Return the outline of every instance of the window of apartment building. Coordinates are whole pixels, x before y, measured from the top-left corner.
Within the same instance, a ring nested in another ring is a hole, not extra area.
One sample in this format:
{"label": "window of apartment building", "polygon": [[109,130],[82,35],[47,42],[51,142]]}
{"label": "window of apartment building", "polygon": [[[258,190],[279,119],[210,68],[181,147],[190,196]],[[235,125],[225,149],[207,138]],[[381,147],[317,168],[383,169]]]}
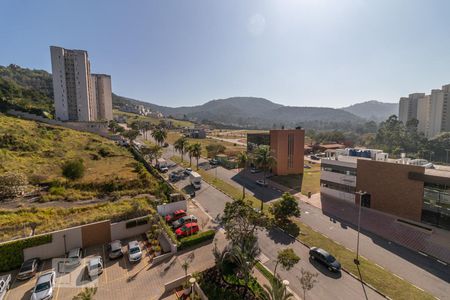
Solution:
{"label": "window of apartment building", "polygon": [[333,167],[325,165],[322,165],[322,166],[321,170],[324,171],[330,172],[347,175],[354,176],[356,176],[356,171],[357,170],[343,167]]}
{"label": "window of apartment building", "polygon": [[294,166],[294,136],[293,134],[289,134],[288,137],[288,168],[293,168]]}
{"label": "window of apartment building", "polygon": [[423,201],[422,214],[421,218],[422,222],[427,223],[432,225],[450,230],[450,186],[435,184],[428,183],[424,183],[424,190]]}
{"label": "window of apartment building", "polygon": [[324,187],[339,191],[345,192],[348,193],[354,193],[356,192],[355,187],[350,186],[333,182],[328,181],[324,180],[321,180],[320,183],[321,187]]}

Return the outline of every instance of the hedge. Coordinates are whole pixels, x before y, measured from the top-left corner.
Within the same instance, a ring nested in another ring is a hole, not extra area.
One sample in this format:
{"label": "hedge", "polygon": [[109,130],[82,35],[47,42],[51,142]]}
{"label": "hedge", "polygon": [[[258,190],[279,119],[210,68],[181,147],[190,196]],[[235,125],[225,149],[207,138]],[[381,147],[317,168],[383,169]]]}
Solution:
{"label": "hedge", "polygon": [[201,243],[208,240],[212,240],[214,238],[215,234],[215,230],[210,230],[202,232],[201,232],[195,235],[190,236],[183,238],[180,240],[180,244],[177,249],[182,250],[193,246]]}
{"label": "hedge", "polygon": [[33,247],[53,242],[52,241],[52,235],[45,235],[37,236],[19,240],[8,242],[0,245],[0,272],[4,272],[12,270],[20,267],[24,259],[23,254],[23,249]]}
{"label": "hedge", "polygon": [[135,220],[130,221],[125,224],[125,225],[127,229],[142,225],[148,224],[150,218],[147,215],[147,217]]}

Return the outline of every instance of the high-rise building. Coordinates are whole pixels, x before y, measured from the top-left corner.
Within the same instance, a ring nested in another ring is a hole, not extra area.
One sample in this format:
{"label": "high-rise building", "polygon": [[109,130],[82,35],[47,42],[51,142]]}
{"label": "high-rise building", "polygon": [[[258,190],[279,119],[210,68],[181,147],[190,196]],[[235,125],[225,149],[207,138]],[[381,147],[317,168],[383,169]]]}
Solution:
{"label": "high-rise building", "polygon": [[89,91],[90,79],[90,64],[87,51],[81,50],[70,50],[54,46],[50,47],[51,53],[53,84],[56,119],[67,121],[91,121],[96,118],[92,113]]}
{"label": "high-rise building", "polygon": [[418,103],[419,99],[423,98],[426,95],[423,93],[414,93],[407,96],[409,97],[404,97],[400,98],[399,113],[399,120],[406,124],[409,120],[413,119],[417,119]]}
{"label": "high-rise building", "polygon": [[92,93],[91,91],[92,96],[95,100],[96,104],[96,112],[97,120],[113,120],[112,107],[112,98],[111,77],[110,75],[102,74],[91,74],[91,85]]}
{"label": "high-rise building", "polygon": [[450,83],[446,85],[442,86],[443,97],[442,106],[442,115],[441,128],[441,132],[446,131],[450,131]]}
{"label": "high-rise building", "polygon": [[51,52],[54,98],[56,118],[63,121],[85,121],[112,120],[112,99],[111,76],[103,74],[90,74],[90,64],[87,51],[81,50],[70,50],[55,46],[50,47]]}

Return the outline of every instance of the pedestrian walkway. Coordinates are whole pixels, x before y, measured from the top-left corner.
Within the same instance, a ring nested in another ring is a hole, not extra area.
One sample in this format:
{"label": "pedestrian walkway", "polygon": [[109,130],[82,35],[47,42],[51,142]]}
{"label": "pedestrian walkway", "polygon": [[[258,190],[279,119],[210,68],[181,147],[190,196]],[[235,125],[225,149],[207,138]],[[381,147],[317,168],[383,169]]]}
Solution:
{"label": "pedestrian walkway", "polygon": [[[361,228],[393,242],[406,247],[415,251],[425,253],[445,262],[450,263],[450,232],[435,228],[432,233],[426,231],[422,229],[398,222],[396,217],[372,209],[362,208],[361,217]],[[352,204],[341,200],[324,197],[320,197],[320,194],[315,194],[310,199],[300,194],[296,194],[298,198],[319,208],[327,215],[335,217],[356,225],[358,221],[358,206]]]}

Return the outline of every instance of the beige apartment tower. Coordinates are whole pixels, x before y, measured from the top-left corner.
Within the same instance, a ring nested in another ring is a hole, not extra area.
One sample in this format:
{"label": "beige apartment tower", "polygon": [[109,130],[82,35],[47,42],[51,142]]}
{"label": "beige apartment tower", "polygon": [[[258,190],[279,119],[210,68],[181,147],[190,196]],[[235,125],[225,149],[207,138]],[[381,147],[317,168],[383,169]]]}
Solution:
{"label": "beige apartment tower", "polygon": [[90,79],[90,64],[87,51],[81,50],[70,50],[54,46],[50,46],[51,55],[53,82],[55,109],[56,119],[64,121],[92,121],[94,116],[92,113],[89,91]]}
{"label": "beige apartment tower", "polygon": [[112,108],[112,97],[111,76],[104,74],[91,74],[91,90],[92,98],[95,99],[96,105],[95,109],[97,118],[97,120],[108,120],[108,121],[113,119]]}

